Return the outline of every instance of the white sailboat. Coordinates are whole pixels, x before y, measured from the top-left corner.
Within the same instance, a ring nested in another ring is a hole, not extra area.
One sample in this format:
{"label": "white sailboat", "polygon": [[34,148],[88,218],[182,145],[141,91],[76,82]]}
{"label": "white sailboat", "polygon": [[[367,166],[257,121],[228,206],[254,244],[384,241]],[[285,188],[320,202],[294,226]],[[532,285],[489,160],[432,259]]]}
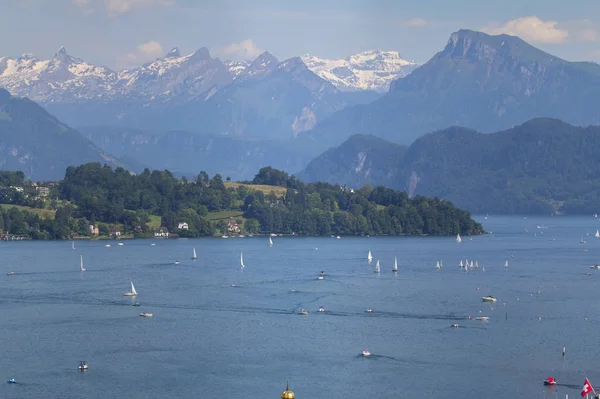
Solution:
{"label": "white sailboat", "polygon": [[375,269],[375,273],[379,274],[380,272],[380,264],[379,259],[376,263]]}
{"label": "white sailboat", "polygon": [[596,238],[600,238],[600,230],[597,230],[595,236]]}
{"label": "white sailboat", "polygon": [[269,237],[269,246],[272,247],[273,246],[273,242],[270,236]]}
{"label": "white sailboat", "polygon": [[243,252],[241,252],[240,255],[240,260],[241,268],[245,268],[245,265],[243,259]]}
{"label": "white sailboat", "polygon": [[74,251],[75,248],[74,239],[72,242],[72,248]]}
{"label": "white sailboat", "polygon": [[398,272],[397,257],[395,257],[394,261],[394,265],[392,271],[394,272]]}
{"label": "white sailboat", "polygon": [[436,264],[436,269],[439,269],[437,270],[441,269],[441,266],[439,261],[437,261]]}
{"label": "white sailboat", "polygon": [[193,260],[197,259],[196,251],[194,247],[193,250],[193,254],[191,258]]}
{"label": "white sailboat", "polygon": [[475,263],[475,268],[478,269],[479,269],[479,265],[477,261]]}
{"label": "white sailboat", "polygon": [[459,265],[460,269],[461,268],[465,267],[463,266],[463,262],[461,258]]}
{"label": "white sailboat", "polygon": [[459,233],[457,235],[456,241],[457,243],[461,243],[462,241],[462,240]]}
{"label": "white sailboat", "polygon": [[508,260],[506,260],[504,266],[506,268],[508,268]]}
{"label": "white sailboat", "polygon": [[138,293],[137,292],[135,289],[133,282],[130,279],[131,286],[131,290],[130,292],[126,292],[122,295],[127,296],[137,296]]}
{"label": "white sailboat", "polygon": [[371,263],[373,258],[372,255],[371,251],[369,250],[367,258],[368,259],[368,263]]}
{"label": "white sailboat", "polygon": [[87,269],[84,268],[83,258],[83,255],[81,255],[80,262],[80,266],[81,272],[83,272]]}

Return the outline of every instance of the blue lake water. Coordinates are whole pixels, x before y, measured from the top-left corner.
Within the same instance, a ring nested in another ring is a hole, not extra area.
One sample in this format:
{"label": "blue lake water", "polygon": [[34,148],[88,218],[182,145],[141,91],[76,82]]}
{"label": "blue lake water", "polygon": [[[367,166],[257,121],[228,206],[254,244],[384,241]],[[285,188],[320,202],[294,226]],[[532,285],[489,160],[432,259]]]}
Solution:
{"label": "blue lake water", "polygon": [[[600,320],[600,272],[588,267],[600,260],[600,239],[593,237],[600,221],[591,217],[490,217],[483,226],[494,234],[463,239],[458,245],[453,237],[368,237],[316,238],[276,237],[271,248],[266,237],[218,239],[134,240],[106,248],[101,241],[77,242],[75,251],[69,242],[2,242],[0,250],[0,378],[15,378],[19,384],[0,384],[1,398],[168,398],[279,398],[288,378],[297,398],[451,398],[551,398],[578,397],[585,377],[600,385],[598,332]],[[457,265],[462,258],[476,260],[483,269],[464,272]],[[366,260],[369,249],[381,264],[380,276]],[[124,297],[131,277],[139,294],[135,299]],[[550,374],[562,385],[546,389],[541,383]],[[83,374],[77,370],[79,360],[86,360],[91,368]],[[496,305],[481,302],[483,294],[498,297]],[[490,316],[488,323],[468,319],[478,315]],[[399,273],[391,273],[394,256],[398,257]],[[79,257],[83,253],[86,271],[79,272]],[[139,312],[153,312],[153,318],[138,317]],[[316,279],[321,269],[328,273],[323,281]],[[359,356],[364,348],[374,355],[368,358]],[[296,315],[301,308],[308,308],[309,316]],[[434,269],[437,260],[444,261],[442,270]],[[240,250],[247,268],[240,269]],[[189,259],[195,246],[199,259]]]}

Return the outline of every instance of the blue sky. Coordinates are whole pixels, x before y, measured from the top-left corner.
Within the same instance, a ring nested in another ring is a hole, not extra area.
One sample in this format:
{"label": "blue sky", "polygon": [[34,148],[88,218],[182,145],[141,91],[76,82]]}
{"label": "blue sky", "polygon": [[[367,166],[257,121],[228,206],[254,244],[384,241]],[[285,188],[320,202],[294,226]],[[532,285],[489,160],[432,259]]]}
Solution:
{"label": "blue sky", "polygon": [[462,28],[517,35],[539,48],[568,60],[588,60],[600,62],[600,0],[594,0],[506,0],[493,2],[485,0],[343,0],[219,0],[5,0],[0,3],[0,56],[17,56],[22,53],[32,53],[40,58],[50,58],[62,44],[71,55],[116,69],[134,66],[161,56],[173,47],[179,47],[184,53],[208,46],[212,54],[223,59],[249,59],[266,50],[283,59],[307,53],[329,58],[339,57],[370,49],[397,50],[404,58],[424,62],[444,47],[451,33]]}

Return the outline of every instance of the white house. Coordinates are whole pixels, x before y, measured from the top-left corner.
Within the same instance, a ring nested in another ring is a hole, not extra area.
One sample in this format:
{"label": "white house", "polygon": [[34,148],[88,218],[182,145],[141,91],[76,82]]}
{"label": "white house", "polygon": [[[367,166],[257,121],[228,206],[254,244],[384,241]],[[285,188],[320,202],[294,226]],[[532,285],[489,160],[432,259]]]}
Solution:
{"label": "white house", "polygon": [[189,227],[187,223],[185,222],[179,222],[178,225],[178,229],[183,229],[188,230]]}

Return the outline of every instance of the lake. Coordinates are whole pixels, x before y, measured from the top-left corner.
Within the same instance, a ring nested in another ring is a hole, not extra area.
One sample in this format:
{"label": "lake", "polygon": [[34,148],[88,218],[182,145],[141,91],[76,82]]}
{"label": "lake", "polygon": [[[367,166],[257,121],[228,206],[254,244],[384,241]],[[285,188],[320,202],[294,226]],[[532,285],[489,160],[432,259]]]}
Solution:
{"label": "lake", "polygon": [[[600,260],[600,239],[594,237],[600,221],[592,217],[476,217],[491,234],[456,241],[454,237],[359,237],[325,238],[275,237],[271,248],[266,237],[150,240],[126,240],[122,246],[104,241],[70,242],[0,242],[0,377],[17,379],[17,384],[0,383],[0,397],[121,398],[279,398],[287,380],[298,399],[391,397],[398,398],[551,398],[578,397],[585,378],[600,386],[598,332],[600,320],[600,271],[588,268]],[[458,267],[460,259],[476,260],[481,268],[465,272]],[[561,385],[546,389],[541,381],[552,375]],[[139,296],[124,297],[132,279]],[[76,370],[80,360],[87,360],[90,368],[85,374]],[[497,304],[482,303],[483,295],[495,295]],[[391,273],[394,257],[398,257],[399,273]],[[480,315],[491,317],[487,323],[468,318]],[[381,260],[381,274],[374,273],[375,260]],[[84,257],[86,272],[79,271],[80,254]],[[153,312],[153,318],[138,317],[139,312]],[[374,262],[367,264],[367,251],[372,250]],[[308,316],[297,315],[301,307],[310,311]],[[371,357],[360,356],[364,348],[373,353]],[[324,280],[317,280],[320,270],[327,272]],[[240,251],[247,267],[240,269]],[[444,262],[440,271],[435,269],[436,261]],[[190,260],[194,247],[199,258]]]}

